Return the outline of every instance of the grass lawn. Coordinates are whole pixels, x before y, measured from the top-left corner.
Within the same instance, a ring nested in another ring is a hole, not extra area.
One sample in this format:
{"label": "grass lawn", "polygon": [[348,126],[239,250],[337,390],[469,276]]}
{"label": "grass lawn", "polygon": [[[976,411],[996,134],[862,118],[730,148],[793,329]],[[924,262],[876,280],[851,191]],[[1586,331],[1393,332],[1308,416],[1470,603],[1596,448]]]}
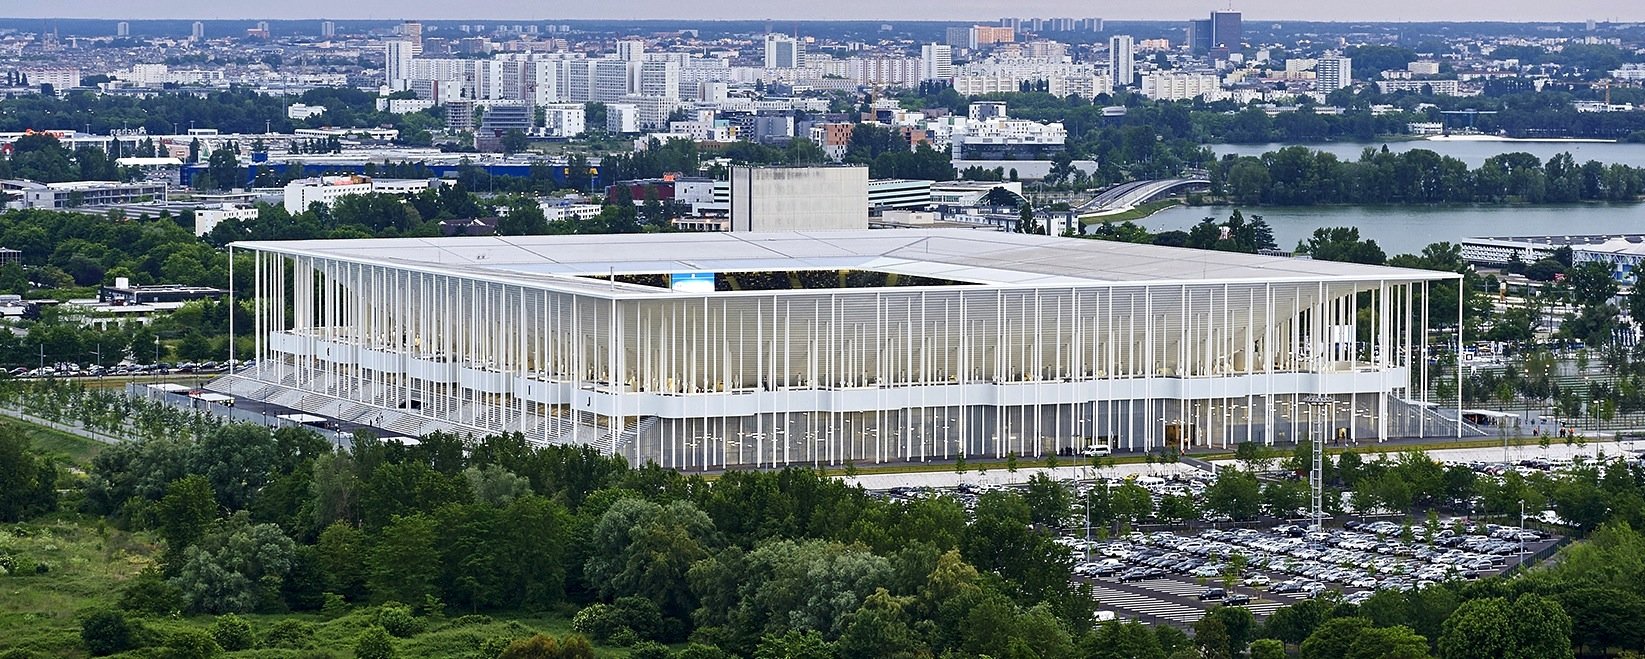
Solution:
{"label": "grass lawn", "polygon": [[88,466],[93,458],[108,445],[81,437],[77,435],[14,419],[5,419],[4,422],[12,424],[22,429],[23,434],[29,438],[33,447],[39,451],[66,459],[82,467]]}
{"label": "grass lawn", "polygon": [[1150,216],[1164,209],[1183,204],[1182,200],[1169,198],[1147,202],[1127,210],[1117,213],[1097,215],[1089,215],[1080,217],[1080,222],[1086,225],[1139,220]]}

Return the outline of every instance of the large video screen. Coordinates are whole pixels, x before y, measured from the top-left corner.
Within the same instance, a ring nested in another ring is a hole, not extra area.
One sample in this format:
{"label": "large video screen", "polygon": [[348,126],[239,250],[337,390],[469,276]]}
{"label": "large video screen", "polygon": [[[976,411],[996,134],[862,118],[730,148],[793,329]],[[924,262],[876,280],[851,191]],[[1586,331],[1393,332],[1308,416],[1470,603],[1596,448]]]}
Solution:
{"label": "large video screen", "polygon": [[715,274],[711,272],[693,272],[689,273],[674,273],[670,275],[670,288],[677,291],[693,293],[711,293],[715,291]]}

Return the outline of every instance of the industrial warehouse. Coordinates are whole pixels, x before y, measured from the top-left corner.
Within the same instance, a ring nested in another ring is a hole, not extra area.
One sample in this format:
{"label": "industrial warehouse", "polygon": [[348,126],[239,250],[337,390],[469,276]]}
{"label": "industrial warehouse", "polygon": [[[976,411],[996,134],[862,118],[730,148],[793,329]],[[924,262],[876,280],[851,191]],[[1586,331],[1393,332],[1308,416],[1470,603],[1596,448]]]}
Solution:
{"label": "industrial warehouse", "polygon": [[1351,442],[1459,434],[1461,426],[1434,413],[1429,383],[1429,313],[1450,318],[1458,309],[1428,309],[1428,287],[1455,274],[1277,257],[960,229],[248,242],[233,245],[256,255],[255,326],[233,330],[255,335],[255,365],[214,382],[212,389],[408,435],[444,430],[475,435],[517,431],[533,442],[573,443],[677,469],[891,462],[1079,453],[1094,445],[1120,450],[1294,442],[1318,433]]}

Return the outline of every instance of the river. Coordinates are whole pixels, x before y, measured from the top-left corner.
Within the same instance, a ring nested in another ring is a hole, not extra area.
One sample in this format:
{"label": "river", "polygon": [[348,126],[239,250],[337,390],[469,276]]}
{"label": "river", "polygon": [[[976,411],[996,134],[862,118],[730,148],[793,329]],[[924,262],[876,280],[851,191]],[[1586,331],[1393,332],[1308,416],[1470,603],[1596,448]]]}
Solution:
{"label": "river", "polygon": [[[1414,140],[1385,143],[1392,152],[1402,152],[1414,149],[1425,149],[1462,160],[1471,168],[1480,166],[1487,158],[1504,153],[1517,152],[1531,153],[1545,162],[1557,154],[1569,152],[1578,164],[1591,160],[1645,167],[1645,144],[1569,141],[1503,141],[1499,140],[1450,139],[1446,140]],[[1347,143],[1289,144],[1272,143],[1268,144],[1217,144],[1209,145],[1219,156],[1225,154],[1257,156],[1289,146],[1303,146],[1334,154],[1343,160],[1358,160],[1365,147],[1380,148],[1384,143]]]}
{"label": "river", "polygon": [[[1389,256],[1419,252],[1426,244],[1443,241],[1457,242],[1465,238],[1487,236],[1554,235],[1612,233],[1645,233],[1645,204],[1585,204],[1564,206],[1408,206],[1242,207],[1245,215],[1261,215],[1271,225],[1279,248],[1289,250],[1319,227],[1344,226],[1358,227],[1362,237],[1375,240]],[[1186,230],[1206,216],[1226,220],[1233,206],[1190,207],[1171,207],[1137,223],[1152,231]]]}

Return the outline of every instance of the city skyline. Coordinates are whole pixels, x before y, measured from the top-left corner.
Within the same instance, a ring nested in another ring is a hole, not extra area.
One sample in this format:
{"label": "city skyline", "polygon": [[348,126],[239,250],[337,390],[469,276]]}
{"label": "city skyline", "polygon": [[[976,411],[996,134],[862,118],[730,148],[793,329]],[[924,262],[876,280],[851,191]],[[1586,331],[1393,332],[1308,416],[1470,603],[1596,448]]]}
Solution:
{"label": "city skyline", "polygon": [[[891,10],[883,3],[861,0],[799,6],[781,13],[765,7],[759,15],[749,13],[742,4],[724,1],[695,5],[693,15],[682,15],[680,5],[659,0],[634,0],[620,4],[585,6],[578,15],[547,15],[540,4],[523,0],[493,0],[482,8],[421,0],[363,0],[345,7],[319,0],[295,0],[275,6],[262,3],[179,0],[160,6],[112,5],[104,0],[65,0],[11,9],[6,18],[121,19],[193,19],[216,20],[261,19],[290,20],[319,18],[374,20],[417,18],[428,20],[594,20],[644,17],[651,19],[750,20],[770,18],[781,20],[988,20],[1003,15],[1089,15],[1094,8],[1067,1],[1035,1],[1007,4],[970,0],[948,3],[925,2],[901,3]],[[1505,0],[1492,6],[1488,16],[1471,7],[1438,4],[1419,0],[1392,0],[1372,5],[1337,5],[1279,0],[1247,0],[1232,5],[1198,0],[1121,0],[1106,4],[1100,13],[1109,20],[1175,20],[1199,16],[1209,11],[1232,8],[1255,20],[1367,21],[1372,22],[1469,21],[1579,22],[1590,19],[1622,22],[1645,20],[1645,6],[1612,0],[1575,0],[1555,6],[1529,0]]]}

